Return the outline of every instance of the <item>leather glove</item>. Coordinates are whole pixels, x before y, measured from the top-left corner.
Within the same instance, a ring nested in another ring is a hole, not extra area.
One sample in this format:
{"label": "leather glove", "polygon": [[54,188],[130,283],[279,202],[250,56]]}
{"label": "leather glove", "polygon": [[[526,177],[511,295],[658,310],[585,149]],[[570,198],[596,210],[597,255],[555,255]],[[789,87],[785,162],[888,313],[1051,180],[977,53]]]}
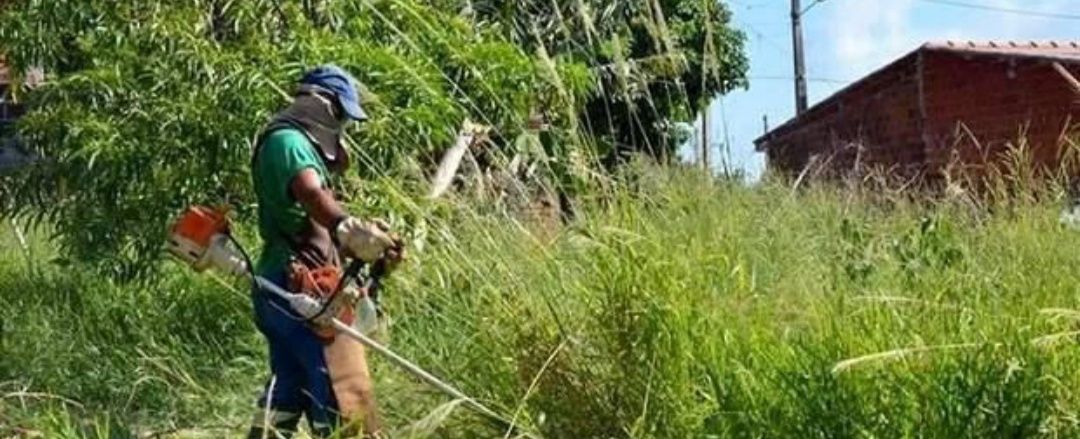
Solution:
{"label": "leather glove", "polygon": [[396,246],[392,237],[387,233],[389,226],[382,221],[364,222],[352,216],[340,222],[335,231],[336,237],[346,255],[367,263],[371,263],[381,259],[387,250]]}

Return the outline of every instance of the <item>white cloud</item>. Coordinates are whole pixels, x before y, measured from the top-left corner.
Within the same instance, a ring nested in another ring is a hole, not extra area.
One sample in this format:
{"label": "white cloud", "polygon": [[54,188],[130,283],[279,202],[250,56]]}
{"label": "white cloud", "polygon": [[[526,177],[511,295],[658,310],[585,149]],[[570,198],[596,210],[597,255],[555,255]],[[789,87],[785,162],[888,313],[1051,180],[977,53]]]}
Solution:
{"label": "white cloud", "polygon": [[912,22],[911,12],[914,6],[914,0],[860,0],[862,1],[845,3],[844,7],[833,8],[831,20],[834,24],[830,29],[840,74],[852,78],[864,75],[913,47]]}
{"label": "white cloud", "polygon": [[[927,41],[954,40],[1011,40],[1076,39],[1080,34],[1075,30],[1063,33],[1063,29],[1077,29],[1067,22],[1023,15],[973,9],[966,9],[911,0],[855,0],[844,3],[843,7],[833,7],[829,35],[832,42],[836,76],[851,78],[862,77]],[[1055,13],[1075,13],[1077,0],[989,0],[981,3],[989,7]]]}

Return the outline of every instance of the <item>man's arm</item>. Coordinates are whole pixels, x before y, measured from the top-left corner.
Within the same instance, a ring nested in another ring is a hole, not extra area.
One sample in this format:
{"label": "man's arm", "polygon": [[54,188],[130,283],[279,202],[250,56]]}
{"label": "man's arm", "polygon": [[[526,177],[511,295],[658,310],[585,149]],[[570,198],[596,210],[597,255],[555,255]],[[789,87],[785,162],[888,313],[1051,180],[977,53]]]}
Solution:
{"label": "man's arm", "polygon": [[294,177],[290,184],[290,191],[293,197],[299,202],[314,221],[328,229],[333,233],[341,220],[346,219],[348,215],[341,206],[332,196],[330,192],[323,188],[321,180],[318,174],[314,169],[309,168],[302,171]]}
{"label": "man's arm", "polygon": [[[342,250],[350,256],[370,263],[382,258],[385,252],[400,246],[387,233],[388,226],[377,222],[365,222],[348,215],[341,206],[332,196],[330,192],[322,187],[321,180],[316,171],[310,168],[302,171],[290,182],[290,190],[293,196],[297,200],[312,219],[329,230],[332,236],[343,246]],[[394,264],[404,256],[403,249],[389,252],[388,256]]]}

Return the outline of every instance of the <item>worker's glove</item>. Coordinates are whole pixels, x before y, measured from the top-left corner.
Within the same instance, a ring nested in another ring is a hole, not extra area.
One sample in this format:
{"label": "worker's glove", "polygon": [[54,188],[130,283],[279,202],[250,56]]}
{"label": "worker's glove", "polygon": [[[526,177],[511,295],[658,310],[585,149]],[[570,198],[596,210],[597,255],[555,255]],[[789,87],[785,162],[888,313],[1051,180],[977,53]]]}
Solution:
{"label": "worker's glove", "polygon": [[336,237],[346,255],[370,264],[382,258],[387,250],[395,247],[394,239],[388,234],[389,226],[383,221],[364,222],[352,216],[340,222],[335,231]]}
{"label": "worker's glove", "polygon": [[318,315],[321,311],[324,305],[313,297],[305,294],[292,294],[288,301],[291,308],[300,316],[305,319],[310,319]]}

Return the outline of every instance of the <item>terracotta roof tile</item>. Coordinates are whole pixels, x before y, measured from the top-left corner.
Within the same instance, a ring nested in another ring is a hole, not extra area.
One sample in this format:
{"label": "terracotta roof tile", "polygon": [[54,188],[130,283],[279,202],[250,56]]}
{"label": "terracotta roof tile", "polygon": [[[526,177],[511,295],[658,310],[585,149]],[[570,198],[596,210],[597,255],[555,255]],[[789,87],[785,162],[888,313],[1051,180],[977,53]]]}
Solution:
{"label": "terracotta roof tile", "polygon": [[985,41],[981,42],[971,41],[944,41],[924,44],[923,49],[930,50],[954,52],[975,55],[984,55],[1005,57],[1034,58],[1071,62],[1080,62],[1080,41]]}

